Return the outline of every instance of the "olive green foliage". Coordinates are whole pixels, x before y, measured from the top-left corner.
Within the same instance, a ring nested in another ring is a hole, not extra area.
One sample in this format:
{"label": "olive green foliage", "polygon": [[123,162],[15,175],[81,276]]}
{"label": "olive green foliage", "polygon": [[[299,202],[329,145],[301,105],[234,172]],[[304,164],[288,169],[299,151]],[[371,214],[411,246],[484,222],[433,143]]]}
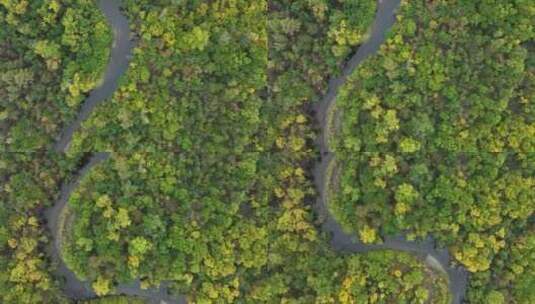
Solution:
{"label": "olive green foliage", "polygon": [[57,280],[52,276],[50,260],[44,253],[48,242],[48,233],[44,230],[42,212],[58,195],[60,182],[68,182],[68,173],[79,163],[79,155],[67,160],[51,153],[33,151],[49,149],[63,124],[73,118],[84,95],[97,84],[107,61],[111,39],[111,33],[94,2],[85,0],[39,1],[14,1],[6,0],[0,2],[0,204],[0,303],[61,303],[67,300],[59,292]]}
{"label": "olive green foliage", "polygon": [[[306,203],[315,193],[307,176],[313,160],[311,106],[325,90],[328,79],[340,69],[348,53],[363,40],[374,14],[375,1],[291,1],[265,2],[236,1],[234,7],[223,6],[218,0],[210,4],[191,1],[167,6],[163,12],[158,5],[128,4],[127,10],[140,38],[132,64],[119,91],[97,110],[74,141],[73,151],[100,150],[114,151],[110,160],[94,168],[71,197],[70,205],[77,218],[67,230],[73,233],[62,250],[66,263],[79,277],[92,281],[99,293],[113,292],[109,285],[140,277],[145,287],[169,281],[177,293],[185,293],[191,301],[202,303],[243,301],[253,303],[335,301],[349,302],[366,292],[348,282],[343,288],[343,272],[351,263],[353,271],[344,275],[350,280],[367,278],[358,265],[380,268],[398,263],[423,275],[426,268],[413,257],[394,258],[394,254],[376,254],[376,258],[335,256],[316,229],[313,215]],[[370,286],[378,286],[375,294],[368,297],[405,297],[411,299],[430,297],[431,287],[420,282],[402,283],[401,277],[386,273],[370,275]],[[406,294],[402,296],[394,290],[400,284],[406,284]],[[355,7],[361,7],[359,24],[353,20]],[[432,299],[445,299],[446,295],[437,293]],[[329,277],[328,287],[318,280]],[[435,285],[444,287],[444,282],[437,280]]]}
{"label": "olive green foliage", "polygon": [[[476,275],[472,283],[474,289],[483,288],[479,278],[497,275],[501,270],[493,266],[516,250],[514,241],[525,233],[535,208],[535,136],[533,40],[535,34],[533,24],[535,8],[531,1],[404,1],[398,15],[398,19],[381,50],[356,70],[337,98],[340,126],[331,142],[336,154],[339,182],[333,185],[330,209],[346,229],[360,235],[363,241],[380,241],[378,235],[407,233],[410,238],[431,235],[450,248],[452,255],[471,272],[482,272],[487,275]],[[492,291],[492,298],[498,303],[502,293],[505,303],[522,303],[524,286],[532,286],[532,274],[519,279],[517,292]],[[470,299],[484,304],[484,296],[480,294]]]}
{"label": "olive green foliage", "polygon": [[14,1],[6,0],[0,2],[0,151],[11,151],[22,152],[40,150],[50,148],[64,124],[73,119],[85,94],[98,84],[108,58],[111,41],[111,33],[100,11],[93,0]]}
{"label": "olive green foliage", "polygon": [[141,298],[125,296],[105,296],[107,297],[103,297],[90,300],[82,301],[78,301],[79,304],[143,304],[147,302],[141,299]]}
{"label": "olive green foliage", "polygon": [[215,299],[232,303],[240,294],[239,289],[266,264],[268,237],[266,228],[255,222],[267,209],[264,203],[248,218],[242,214],[242,209],[251,207],[249,195],[256,181],[254,177],[259,155],[255,135],[258,131],[262,101],[259,95],[266,85],[267,45],[265,17],[266,3],[261,1],[236,1],[228,5],[220,1],[209,2],[189,1],[160,4],[149,1],[125,1],[125,10],[138,38],[133,59],[121,86],[111,100],[104,102],[84,125],[81,133],[74,140],[71,151],[113,151],[112,160],[95,169],[70,200],[76,219],[72,228],[73,243],[64,247],[64,256],[67,263],[79,276],[90,280],[100,293],[112,292],[108,284],[140,277],[144,288],[169,279],[178,291],[190,291],[200,301]]}
{"label": "olive green foliage", "polygon": [[[446,279],[414,255],[388,251],[349,255],[334,252],[319,228],[319,222],[311,207],[317,195],[311,181],[316,152],[313,143],[316,136],[312,106],[326,91],[328,80],[336,75],[351,55],[367,37],[376,8],[374,0],[175,1],[123,0],[124,9],[136,38],[132,61],[115,95],[97,107],[74,138],[67,157],[44,153],[0,153],[0,303],[61,303],[69,301],[61,294],[45,253],[49,243],[40,212],[58,197],[60,183],[67,183],[92,151],[112,151],[110,159],[92,168],[69,198],[69,219],[62,222],[62,257],[67,265],[80,279],[88,280],[100,298],[82,303],[137,303],[143,300],[117,296],[107,297],[118,283],[140,279],[142,289],[167,282],[172,293],[183,294],[193,303],[449,303]],[[482,9],[469,1],[406,2],[387,45],[352,76],[339,97],[342,125],[333,141],[340,162],[340,192],[330,206],[341,223],[370,243],[387,233],[409,232],[414,236],[432,234],[449,246],[459,261],[477,271],[468,298],[473,304],[488,301],[527,303],[533,299],[533,236],[526,233],[527,219],[533,211],[533,147],[532,62],[525,42],[532,38],[529,3],[518,0],[502,6],[490,3]],[[1,95],[7,98],[0,108],[1,141],[10,150],[47,149],[66,122],[73,118],[86,93],[97,85],[109,54],[110,32],[93,1],[0,1],[0,39]]]}
{"label": "olive green foliage", "polygon": [[[94,168],[71,197],[70,207],[77,216],[71,228],[71,242],[64,246],[63,255],[68,266],[81,278],[90,280],[99,293],[113,292],[109,285],[139,277],[145,287],[170,281],[176,292],[185,292],[191,300],[204,303],[246,301],[271,303],[283,299],[305,302],[314,299],[319,291],[301,279],[290,265],[302,260],[308,263],[320,252],[342,269],[346,258],[337,258],[318,235],[311,211],[305,204],[306,197],[313,197],[314,192],[306,175],[313,157],[311,144],[313,120],[307,109],[325,91],[327,80],[340,69],[346,54],[362,41],[374,15],[374,1],[327,2],[285,1],[270,3],[269,12],[266,2],[236,1],[231,8],[218,2],[202,3],[192,1],[175,4],[167,3],[164,10],[157,4],[129,3],[126,7],[139,38],[132,63],[117,93],[95,111],[73,142],[73,151],[107,150],[114,151],[110,160]],[[357,23],[344,13],[362,5],[362,23]],[[338,43],[347,48],[344,52],[336,51]],[[323,297],[335,299],[339,297],[334,292]],[[333,286],[343,284],[335,279]]]}
{"label": "olive green foliage", "polygon": [[52,154],[38,153],[0,153],[0,179],[1,183],[0,194],[0,303],[24,304],[43,303],[61,303],[65,300],[59,291],[57,282],[50,272],[51,267],[49,259],[43,254],[48,242],[48,234],[44,229],[44,220],[40,216],[40,212],[54,200],[58,194],[60,180],[67,180],[66,172],[71,171],[79,163],[77,159],[64,159]]}
{"label": "olive green foliage", "polygon": [[259,120],[259,108],[263,104],[258,95],[266,86],[267,42],[265,20],[265,1],[235,1],[230,7],[218,1],[211,3],[196,1],[167,2],[163,4],[155,4],[151,1],[125,1],[125,13],[129,14],[134,31],[139,38],[136,42],[133,59],[120,87],[114,96],[97,108],[90,119],[84,124],[81,132],[74,137],[72,151],[113,151],[129,154],[134,151],[178,151],[190,160],[207,169],[224,159],[232,162],[232,157],[248,154],[247,158],[254,158],[255,144],[251,139],[257,131]]}
{"label": "olive green foliage", "polygon": [[470,302],[479,303],[507,303],[519,303],[526,304],[535,302],[535,278],[533,274],[535,273],[535,233],[532,227],[523,234],[511,240],[508,250],[501,251],[492,263],[490,270],[481,272],[475,274],[472,283],[473,288],[468,292],[468,298]]}

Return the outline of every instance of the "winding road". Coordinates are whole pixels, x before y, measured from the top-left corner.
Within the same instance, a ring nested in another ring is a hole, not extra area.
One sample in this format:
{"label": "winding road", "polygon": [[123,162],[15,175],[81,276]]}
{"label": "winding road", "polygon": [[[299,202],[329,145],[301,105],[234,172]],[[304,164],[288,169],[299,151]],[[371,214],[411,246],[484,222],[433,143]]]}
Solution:
{"label": "winding road", "polygon": [[56,275],[64,278],[63,291],[68,297],[76,299],[84,299],[91,298],[96,296],[89,283],[80,281],[72,271],[66,266],[61,257],[61,233],[59,225],[61,217],[64,211],[71,194],[79,184],[82,177],[90,171],[92,167],[105,160],[109,157],[109,153],[98,153],[93,155],[85,165],[78,171],[76,175],[70,183],[65,183],[61,186],[59,199],[55,201],[53,206],[45,211],[45,217],[47,221],[48,227],[54,239],[52,248],[50,253],[54,262],[57,264]]}
{"label": "winding road", "polygon": [[[75,120],[63,130],[54,148],[57,153],[65,153],[68,149],[74,133],[79,129],[81,125],[90,115],[96,106],[112,96],[118,87],[120,78],[127,70],[134,45],[127,18],[121,13],[121,0],[100,0],[98,5],[113,30],[113,45],[102,84],[91,92],[83,104]],[[85,164],[78,171],[71,182],[62,184],[60,191],[60,196],[53,206],[45,211],[45,216],[48,226],[54,239],[50,254],[57,267],[56,276],[64,278],[63,291],[69,297],[77,300],[94,298],[96,295],[89,282],[80,281],[72,271],[68,269],[61,257],[61,239],[62,227],[59,226],[69,198],[71,194],[77,187],[84,176],[95,166],[109,158],[110,153],[101,152],[93,154]],[[121,294],[143,298],[149,303],[187,303],[184,296],[175,297],[168,294],[167,289],[167,283],[162,283],[159,288],[141,289],[139,279],[129,284],[120,284],[115,288],[116,294]]]}
{"label": "winding road", "polygon": [[130,31],[128,21],[120,10],[121,0],[100,0],[98,6],[103,13],[107,21],[113,30],[113,45],[102,84],[98,87],[91,91],[88,97],[84,102],[75,120],[61,132],[61,136],[57,141],[55,147],[55,151],[64,153],[69,147],[74,133],[79,129],[81,125],[90,115],[95,107],[112,96],[118,86],[119,78],[126,72],[134,45]]}
{"label": "winding road", "polygon": [[[322,129],[318,144],[322,159],[315,169],[314,174],[315,183],[320,194],[315,206],[318,213],[324,220],[321,229],[332,235],[331,244],[336,251],[364,253],[372,250],[389,249],[409,252],[425,257],[428,264],[434,268],[439,268],[448,274],[453,303],[461,303],[469,277],[465,269],[449,266],[450,257],[446,249],[436,249],[434,241],[430,238],[421,242],[408,241],[403,237],[387,237],[383,244],[366,245],[357,241],[353,235],[345,233],[328,211],[326,189],[329,164],[334,160],[334,154],[328,148],[327,115],[334,104],[338,92],[349,76],[359,65],[365,59],[376,52],[384,41],[386,33],[395,22],[395,12],[401,0],[378,0],[378,8],[370,38],[361,46],[344,67],[340,76],[329,81],[328,91],[316,108],[317,117]],[[75,121],[64,129],[55,146],[56,152],[64,152],[68,149],[74,133],[87,118],[98,104],[111,97],[117,88],[119,79],[127,70],[133,46],[128,21],[120,11],[120,0],[100,0],[99,5],[114,33],[113,47],[102,85],[91,92],[83,104]],[[58,267],[57,275],[65,278],[64,291],[67,296],[76,299],[88,299],[96,296],[89,283],[80,281],[73,272],[68,269],[61,258],[61,227],[58,227],[62,213],[72,192],[79,184],[81,179],[95,166],[109,158],[109,153],[95,153],[77,173],[71,182],[62,185],[59,199],[45,213],[48,225],[54,238],[51,255]],[[167,283],[162,283],[159,288],[143,290],[137,281],[130,284],[122,284],[116,287],[116,293],[141,297],[152,303],[186,303],[185,297],[171,297],[167,291]]]}
{"label": "winding road", "polygon": [[363,253],[373,250],[381,250],[388,249],[408,252],[425,257],[426,263],[433,268],[437,268],[447,273],[449,282],[449,287],[454,304],[461,303],[465,293],[468,281],[468,272],[462,267],[450,266],[450,257],[447,249],[437,249],[434,240],[430,238],[419,242],[406,240],[404,236],[394,237],[385,237],[383,244],[363,244],[356,239],[355,235],[346,233],[329,212],[327,206],[328,200],[329,168],[335,157],[334,153],[330,150],[328,141],[329,137],[328,127],[329,121],[328,117],[334,106],[337,94],[340,88],[357,67],[367,58],[377,52],[386,38],[386,33],[393,25],[396,19],[395,13],[400,4],[400,0],[378,0],[378,7],[370,38],[361,46],[344,67],[340,76],[329,81],[327,92],[316,106],[315,110],[321,131],[317,144],[321,155],[321,161],[316,167],[314,173],[315,184],[320,194],[315,206],[317,212],[323,221],[321,229],[331,235],[331,246],[336,250],[342,252]]}

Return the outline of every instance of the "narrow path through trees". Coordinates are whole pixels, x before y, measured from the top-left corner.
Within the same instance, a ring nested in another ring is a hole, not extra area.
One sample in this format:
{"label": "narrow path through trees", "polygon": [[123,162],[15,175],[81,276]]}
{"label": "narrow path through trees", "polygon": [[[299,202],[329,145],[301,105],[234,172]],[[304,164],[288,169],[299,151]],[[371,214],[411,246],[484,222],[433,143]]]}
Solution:
{"label": "narrow path through trees", "polygon": [[107,153],[96,153],[89,160],[76,174],[70,183],[65,183],[61,186],[60,195],[58,199],[51,208],[47,209],[45,213],[45,217],[47,221],[48,227],[53,237],[53,245],[51,249],[51,255],[53,260],[57,265],[56,275],[65,279],[63,290],[68,297],[76,299],[84,299],[96,296],[89,283],[80,281],[72,271],[64,263],[61,256],[61,238],[60,226],[61,218],[65,211],[69,197],[74,190],[78,185],[81,179],[90,171],[92,167],[107,159],[110,155]]}
{"label": "narrow path through trees", "polygon": [[450,291],[452,295],[453,303],[461,303],[464,296],[468,281],[468,272],[463,268],[449,265],[450,258],[447,249],[437,249],[432,238],[418,242],[406,240],[404,236],[394,237],[386,237],[383,244],[365,244],[358,241],[355,235],[346,233],[331,215],[327,207],[330,179],[335,172],[329,172],[334,165],[335,157],[334,153],[330,150],[328,142],[329,136],[329,116],[332,111],[338,91],[355,69],[369,56],[377,52],[386,38],[386,33],[393,25],[395,21],[395,12],[400,4],[400,0],[378,0],[378,7],[370,38],[361,46],[344,67],[340,76],[329,81],[327,93],[317,105],[315,110],[321,131],[317,144],[321,155],[321,162],[316,166],[314,174],[315,183],[319,193],[319,197],[316,203],[315,208],[319,215],[323,219],[322,230],[332,235],[331,244],[334,249],[341,252],[363,253],[373,250],[389,249],[409,252],[422,256],[431,267],[440,269],[448,274]]}
{"label": "narrow path through trees", "polygon": [[110,98],[117,89],[120,77],[126,72],[134,45],[130,31],[128,21],[120,10],[121,0],[99,0],[99,7],[112,28],[114,38],[110,58],[101,85],[90,92],[89,96],[84,102],[75,120],[69,125],[64,128],[55,146],[56,152],[65,152],[68,148],[72,139],[74,132],[78,130],[81,124],[88,118],[95,107],[106,99]]}
{"label": "narrow path through trees", "polygon": [[[121,0],[100,0],[98,5],[113,30],[114,39],[110,57],[103,80],[101,85],[93,90],[83,104],[75,120],[63,130],[55,146],[55,151],[59,153],[65,153],[71,142],[73,134],[78,130],[80,126],[90,115],[95,107],[105,100],[111,97],[118,87],[120,77],[126,72],[134,45],[127,18],[121,13]],[[89,283],[79,280],[76,276],[64,263],[61,256],[62,234],[64,227],[60,227],[63,221],[61,216],[65,216],[67,203],[70,196],[85,175],[95,166],[110,157],[110,153],[101,152],[92,154],[89,159],[74,176],[71,182],[62,185],[59,198],[52,207],[45,211],[45,215],[49,228],[54,239],[50,254],[57,265],[56,275],[65,279],[63,290],[67,296],[76,300],[92,298],[96,296]],[[118,294],[141,297],[152,303],[185,303],[185,297],[174,298],[167,293],[167,284],[163,283],[159,288],[141,289],[138,280],[130,284],[121,284],[115,288]]]}

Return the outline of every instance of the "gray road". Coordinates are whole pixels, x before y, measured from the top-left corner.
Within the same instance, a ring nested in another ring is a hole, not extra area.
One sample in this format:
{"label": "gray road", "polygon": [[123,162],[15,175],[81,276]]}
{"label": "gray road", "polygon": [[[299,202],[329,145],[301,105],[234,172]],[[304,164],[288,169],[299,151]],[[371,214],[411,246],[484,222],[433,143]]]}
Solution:
{"label": "gray road", "polygon": [[112,96],[118,86],[119,78],[126,72],[134,45],[129,27],[128,21],[124,15],[120,12],[120,0],[99,0],[99,7],[105,16],[106,19],[112,28],[114,39],[110,58],[106,70],[102,84],[98,87],[91,91],[88,97],[84,102],[75,120],[62,131],[61,136],[56,143],[55,148],[56,152],[64,152],[68,149],[74,133],[79,129],[81,125],[89,116],[95,107]]}
{"label": "gray road", "polygon": [[70,183],[66,183],[61,186],[60,195],[58,199],[53,206],[45,211],[45,216],[50,231],[54,239],[52,248],[50,248],[50,254],[55,264],[57,264],[56,275],[64,279],[63,289],[64,293],[69,297],[76,299],[84,299],[96,296],[89,283],[80,281],[72,271],[67,268],[61,257],[61,240],[60,233],[58,229],[59,221],[62,211],[66,205],[71,194],[75,190],[83,176],[89,172],[92,167],[108,158],[108,153],[99,153],[92,156],[88,162],[80,169]]}
{"label": "gray road", "polygon": [[314,174],[315,183],[320,195],[314,207],[322,219],[322,230],[331,235],[331,245],[336,251],[362,253],[374,250],[388,249],[408,252],[425,257],[431,266],[436,266],[435,260],[440,264],[440,268],[448,274],[449,286],[454,303],[461,303],[465,293],[468,280],[468,273],[463,267],[450,266],[450,258],[447,249],[437,249],[432,238],[418,242],[406,240],[403,236],[395,237],[386,237],[383,244],[363,244],[352,234],[345,233],[342,228],[331,215],[327,208],[328,198],[328,190],[327,171],[331,163],[335,158],[334,153],[329,149],[327,128],[328,120],[328,114],[335,102],[338,91],[352,73],[364,60],[378,51],[385,39],[386,34],[395,22],[395,13],[400,4],[400,0],[378,0],[378,7],[370,38],[361,46],[344,67],[340,76],[330,80],[327,92],[320,102],[316,106],[317,119],[322,131],[317,143],[321,154],[321,161],[317,164]]}
{"label": "gray road", "polygon": [[[98,5],[113,30],[113,46],[102,84],[91,92],[83,104],[75,121],[65,127],[55,146],[57,152],[63,153],[68,149],[73,135],[80,127],[81,123],[87,119],[95,107],[113,95],[117,88],[120,77],[126,72],[134,45],[129,27],[128,21],[120,10],[121,0],[100,0]],[[95,166],[109,158],[109,153],[94,153],[89,160],[76,174],[72,181],[61,186],[60,196],[53,206],[45,211],[45,218],[54,239],[53,245],[50,249],[50,253],[54,262],[57,266],[56,275],[64,279],[63,290],[68,297],[75,299],[88,299],[96,296],[89,283],[80,281],[73,272],[67,268],[61,257],[61,239],[58,228],[59,221],[62,211],[66,205],[71,194],[79,184],[80,180]],[[159,287],[144,290],[140,288],[138,280],[129,284],[121,284],[116,287],[116,293],[146,298],[148,303],[186,303],[185,297],[173,297],[168,294],[166,282]]]}

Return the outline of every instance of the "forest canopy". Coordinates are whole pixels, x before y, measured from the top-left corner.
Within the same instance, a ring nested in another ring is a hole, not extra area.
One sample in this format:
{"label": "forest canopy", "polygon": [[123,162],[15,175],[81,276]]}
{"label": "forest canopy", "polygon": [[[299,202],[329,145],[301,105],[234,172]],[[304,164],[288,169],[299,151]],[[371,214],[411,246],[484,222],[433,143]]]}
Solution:
{"label": "forest canopy", "polygon": [[74,118],[87,93],[99,84],[107,62],[112,39],[111,32],[103,16],[93,0],[16,1],[0,1],[0,152],[22,152],[50,150],[62,127]]}
{"label": "forest canopy", "polygon": [[[66,154],[52,152],[51,148],[64,129],[75,117],[90,92],[101,84],[112,44],[114,32],[93,0],[0,0],[0,303],[144,303],[146,299],[119,295],[121,285],[139,281],[142,290],[165,285],[173,297],[184,296],[188,303],[451,303],[452,297],[447,275],[417,253],[386,250],[357,253],[338,251],[331,246],[331,236],[322,229],[323,216],[313,208],[319,194],[313,183],[318,154],[317,142],[321,131],[315,113],[333,78],[339,76],[353,54],[369,38],[378,5],[376,0],[249,0],[179,1],[122,0],[122,12],[128,19],[135,44],[130,63],[114,94],[96,107],[75,134]],[[380,50],[355,69],[338,93],[327,132],[334,156],[328,201],[329,210],[346,231],[365,244],[380,243],[386,236],[407,235],[410,240],[431,236],[449,250],[453,262],[472,272],[466,303],[530,303],[535,301],[533,212],[535,207],[535,142],[533,29],[535,7],[529,0],[442,1],[404,0],[398,10],[395,23]],[[56,241],[60,244],[60,257],[67,267],[97,295],[93,298],[76,299],[66,296],[66,282],[50,252]],[[58,232],[48,230],[46,210],[59,201],[63,187],[79,178],[60,217]],[[109,157],[81,174],[96,152],[109,152]]]}
{"label": "forest canopy", "polygon": [[[533,275],[522,276],[523,269],[516,267],[519,272],[515,279],[500,276],[492,281],[515,251],[516,239],[531,231],[535,200],[535,135],[533,41],[535,35],[533,27],[534,14],[533,3],[521,1],[428,2],[424,1],[407,1],[403,3],[389,38],[378,53],[355,71],[339,94],[333,116],[331,145],[336,155],[335,176],[330,183],[331,211],[345,229],[359,235],[363,242],[380,242],[380,236],[407,233],[410,238],[432,236],[448,248],[458,262],[474,273],[468,302],[483,302],[488,295],[496,303],[525,303],[526,294],[491,290],[483,284],[502,286],[533,286]],[[525,250],[524,256],[532,265],[533,257]]]}

